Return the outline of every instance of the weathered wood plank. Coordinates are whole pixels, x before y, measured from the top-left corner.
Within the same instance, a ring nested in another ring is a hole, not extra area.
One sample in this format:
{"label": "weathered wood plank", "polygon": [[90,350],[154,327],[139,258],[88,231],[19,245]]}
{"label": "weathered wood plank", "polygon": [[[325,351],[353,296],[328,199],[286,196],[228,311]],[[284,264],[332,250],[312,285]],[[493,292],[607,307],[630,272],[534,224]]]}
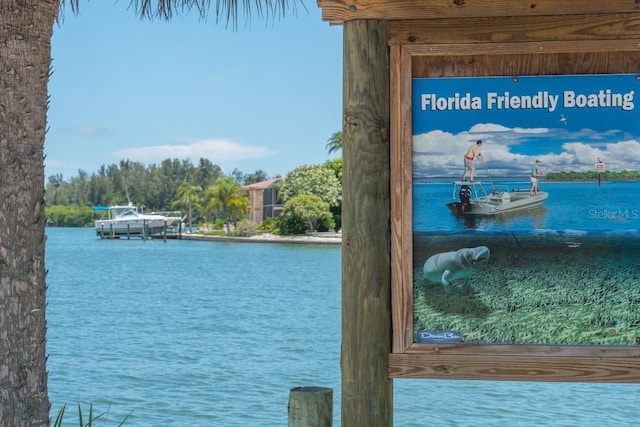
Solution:
{"label": "weathered wood plank", "polygon": [[345,24],[343,33],[344,45],[343,56],[343,204],[342,287],[342,397],[342,427],[370,426],[391,427],[393,410],[392,400],[393,392],[392,381],[387,377],[388,355],[391,349],[390,171],[389,118],[389,57],[387,43],[387,26],[385,21],[354,21]]}
{"label": "weathered wood plank", "polygon": [[633,360],[640,363],[640,347],[616,346],[556,345],[499,344],[474,344],[458,343],[456,344],[413,344],[406,350],[406,354],[426,354],[456,356],[469,356],[478,357],[478,355],[495,356],[521,356],[534,358],[541,357],[553,357],[557,358],[570,357],[583,357],[591,359],[614,358],[623,358]]}
{"label": "weathered wood plank", "polygon": [[474,43],[448,44],[430,44],[405,47],[410,54],[418,56],[436,56],[440,57],[454,55],[489,55],[502,57],[508,55],[567,53],[581,53],[590,54],[600,52],[613,52],[620,51],[629,52],[640,51],[640,39],[633,39],[629,40],[598,40],[569,42],[565,41],[551,42],[495,43],[478,44]]}
{"label": "weathered wood plank", "polygon": [[634,0],[609,0],[605,1],[583,0],[485,0],[481,1],[463,0],[318,0],[317,4],[322,10],[322,19],[331,23],[338,24],[353,20],[367,19],[400,20],[447,18],[493,17],[506,16],[543,16],[593,14],[606,14],[632,12],[640,12],[640,4]]}
{"label": "weathered wood plank", "polygon": [[609,357],[601,359],[585,356],[558,357],[550,355],[535,356],[494,355],[490,356],[480,353],[476,355],[460,355],[443,352],[443,354],[408,353],[389,355],[389,377],[394,378],[470,379],[485,380],[570,382],[589,382],[634,383],[640,382],[640,359],[632,357]]}
{"label": "weathered wood plank", "polygon": [[[493,48],[476,45],[447,45],[412,47],[406,49],[414,52],[411,73],[413,77],[447,77],[542,75],[624,73],[638,72],[640,61],[640,48],[635,47],[638,41],[610,41],[609,43],[581,42],[580,44],[552,43],[539,44],[535,43],[504,46],[496,44],[497,51],[492,53]],[[605,52],[605,45],[609,45]]]}
{"label": "weathered wood plank", "polygon": [[411,93],[412,80],[410,74],[402,70],[411,70],[411,56],[403,49],[393,45],[390,50],[391,60],[390,79],[391,87],[391,163],[392,191],[391,195],[392,269],[392,318],[394,334],[393,339],[393,352],[404,352],[413,342],[413,332],[411,327],[413,316],[413,304],[412,279],[403,274],[403,271],[411,271],[411,262],[413,255],[411,228],[402,225],[410,224],[412,220],[411,199],[412,165],[411,156],[412,146],[406,141],[411,141],[411,97],[406,95]]}
{"label": "weathered wood plank", "polygon": [[536,41],[600,40],[631,39],[640,39],[640,13],[625,13],[627,14],[544,16],[479,18],[457,19],[389,21],[389,45],[404,44],[413,45],[447,43],[510,43]]}

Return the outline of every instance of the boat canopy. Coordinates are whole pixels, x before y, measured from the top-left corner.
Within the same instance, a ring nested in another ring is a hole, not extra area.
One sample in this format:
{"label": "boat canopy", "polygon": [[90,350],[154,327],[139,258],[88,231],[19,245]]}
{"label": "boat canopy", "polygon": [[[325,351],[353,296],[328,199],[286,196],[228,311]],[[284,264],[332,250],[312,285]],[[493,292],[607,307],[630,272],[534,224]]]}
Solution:
{"label": "boat canopy", "polygon": [[94,206],[93,210],[96,211],[109,211],[109,207],[105,206]]}

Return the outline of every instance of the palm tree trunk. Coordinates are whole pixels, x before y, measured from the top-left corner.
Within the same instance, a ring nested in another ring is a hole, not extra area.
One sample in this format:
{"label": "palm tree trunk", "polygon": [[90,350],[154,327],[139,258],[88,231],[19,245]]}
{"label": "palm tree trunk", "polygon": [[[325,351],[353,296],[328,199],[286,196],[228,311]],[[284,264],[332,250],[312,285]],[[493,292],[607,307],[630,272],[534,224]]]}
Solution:
{"label": "palm tree trunk", "polygon": [[48,426],[50,404],[48,400],[45,339],[46,331],[45,313],[46,299],[45,271],[44,174],[43,149],[45,137],[48,100],[47,86],[51,61],[51,41],[53,26],[59,10],[59,0],[0,0],[0,101],[0,426]]}

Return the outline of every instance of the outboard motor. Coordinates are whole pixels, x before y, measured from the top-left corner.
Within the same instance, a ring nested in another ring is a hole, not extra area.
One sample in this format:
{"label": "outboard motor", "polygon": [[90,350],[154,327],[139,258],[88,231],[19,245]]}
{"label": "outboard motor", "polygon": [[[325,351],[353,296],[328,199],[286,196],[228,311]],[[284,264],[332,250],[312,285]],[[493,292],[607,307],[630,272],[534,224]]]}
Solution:
{"label": "outboard motor", "polygon": [[471,188],[467,185],[462,185],[459,192],[460,205],[460,209],[461,213],[468,212],[471,210],[471,202],[470,204],[472,192]]}

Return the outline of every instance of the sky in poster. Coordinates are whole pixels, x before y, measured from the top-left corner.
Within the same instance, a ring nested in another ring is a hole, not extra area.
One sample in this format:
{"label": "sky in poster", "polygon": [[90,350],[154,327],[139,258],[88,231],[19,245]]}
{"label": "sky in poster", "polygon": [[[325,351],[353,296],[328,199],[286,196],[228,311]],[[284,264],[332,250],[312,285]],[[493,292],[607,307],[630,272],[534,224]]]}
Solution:
{"label": "sky in poster", "polygon": [[461,78],[429,78],[413,80],[413,161],[415,177],[455,177],[462,174],[463,156],[469,146],[479,139],[485,141],[481,151],[493,176],[515,177],[526,176],[536,159],[540,159],[546,172],[594,170],[594,165],[599,159],[606,164],[607,170],[640,170],[640,126],[637,90],[640,83],[636,75],[585,75],[581,76],[544,76]]}
{"label": "sky in poster", "polygon": [[249,21],[241,14],[236,29],[215,20],[215,14],[203,22],[195,13],[178,14],[171,21],[139,19],[127,0],[107,1],[80,1],[80,15],[75,17],[67,7],[64,20],[54,27],[52,43],[52,73],[49,84],[50,106],[48,113],[49,130],[45,142],[45,175],[62,174],[65,179],[76,176],[79,170],[92,174],[102,165],[118,164],[124,158],[150,165],[168,158],[189,159],[196,165],[201,156],[222,167],[226,174],[236,168],[246,174],[262,169],[270,176],[284,175],[298,166],[323,163],[341,153],[327,154],[326,143],[333,133],[341,130],[342,90],[342,28],[321,20],[321,11],[314,2],[291,2],[283,17],[260,18],[254,10]]}

